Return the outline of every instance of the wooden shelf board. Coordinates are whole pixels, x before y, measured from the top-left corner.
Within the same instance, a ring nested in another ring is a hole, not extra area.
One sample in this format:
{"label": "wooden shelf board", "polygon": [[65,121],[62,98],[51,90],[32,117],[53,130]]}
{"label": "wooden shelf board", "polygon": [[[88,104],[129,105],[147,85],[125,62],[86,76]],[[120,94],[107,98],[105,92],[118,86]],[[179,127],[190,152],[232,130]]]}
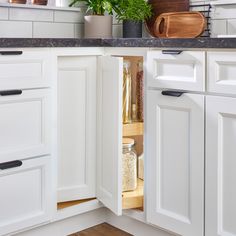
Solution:
{"label": "wooden shelf board", "polygon": [[123,124],[123,136],[134,136],[143,135],[144,133],[144,126],[143,122],[133,122],[135,123]]}
{"label": "wooden shelf board", "polygon": [[96,199],[97,198],[91,198],[89,199],[77,200],[73,201],[63,202],[57,203],[57,208],[58,210],[73,206],[80,204]]}
{"label": "wooden shelf board", "polygon": [[123,192],[122,195],[122,208],[124,209],[143,208],[144,190],[144,181],[140,179],[138,179],[138,185],[136,189],[137,190],[127,192]]}

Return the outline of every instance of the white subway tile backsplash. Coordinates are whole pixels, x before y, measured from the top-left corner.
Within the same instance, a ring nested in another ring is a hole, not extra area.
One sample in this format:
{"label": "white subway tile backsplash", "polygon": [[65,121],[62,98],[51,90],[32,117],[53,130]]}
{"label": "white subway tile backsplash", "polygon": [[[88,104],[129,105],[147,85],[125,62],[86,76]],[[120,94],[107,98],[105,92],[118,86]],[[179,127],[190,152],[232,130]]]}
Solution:
{"label": "white subway tile backsplash", "polygon": [[0,7],[0,20],[7,20],[8,18],[8,8]]}
{"label": "white subway tile backsplash", "polygon": [[211,37],[217,37],[217,35],[226,35],[227,33],[227,21],[225,20],[212,20],[211,23],[211,35],[212,33]]}
{"label": "white subway tile backsplash", "polygon": [[232,5],[222,5],[213,7],[212,14],[212,18],[215,19],[225,19],[236,18],[236,4]]}
{"label": "white subway tile backsplash", "polygon": [[20,38],[18,37],[27,38],[32,38],[32,22],[13,21],[12,21],[0,21],[0,37],[11,37]]}
{"label": "white subway tile backsplash", "polygon": [[38,22],[34,22],[33,25],[33,37],[36,38],[74,38],[74,24],[68,23],[54,23]]}
{"label": "white subway tile backsplash", "polygon": [[228,23],[228,34],[231,35],[236,35],[236,19],[232,19],[234,20],[228,20],[227,25]]}
{"label": "white subway tile backsplash", "polygon": [[84,21],[84,14],[80,12],[76,12],[62,11],[55,11],[54,14],[54,21],[56,22],[73,23],[83,23]]}
{"label": "white subway tile backsplash", "polygon": [[9,18],[10,20],[25,21],[53,21],[53,10],[32,9],[14,8],[9,8]]}
{"label": "white subway tile backsplash", "polygon": [[74,30],[75,34],[75,38],[83,38],[84,36],[84,24],[74,24],[74,28],[75,26]]}

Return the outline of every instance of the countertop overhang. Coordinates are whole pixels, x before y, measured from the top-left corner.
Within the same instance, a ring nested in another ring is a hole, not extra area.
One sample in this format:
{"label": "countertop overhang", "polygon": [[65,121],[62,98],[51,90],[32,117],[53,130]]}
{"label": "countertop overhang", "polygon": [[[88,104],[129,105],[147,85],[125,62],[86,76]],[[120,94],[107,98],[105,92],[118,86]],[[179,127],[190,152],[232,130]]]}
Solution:
{"label": "countertop overhang", "polygon": [[236,48],[236,38],[205,38],[183,39],[170,39],[150,38],[126,39],[122,38],[112,39],[77,39],[55,38],[0,38],[0,48],[14,48],[47,47],[138,47],[161,48],[203,48],[220,48],[231,49]]}

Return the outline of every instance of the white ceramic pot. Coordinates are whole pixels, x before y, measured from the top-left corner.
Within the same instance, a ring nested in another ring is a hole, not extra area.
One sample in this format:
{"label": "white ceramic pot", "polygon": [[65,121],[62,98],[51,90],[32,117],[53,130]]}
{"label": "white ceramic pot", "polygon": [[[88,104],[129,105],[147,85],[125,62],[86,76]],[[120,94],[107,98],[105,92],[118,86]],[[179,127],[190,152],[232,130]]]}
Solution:
{"label": "white ceramic pot", "polygon": [[104,16],[98,15],[90,15],[84,17],[85,21],[85,33],[84,37],[87,38],[112,38],[112,16],[108,15]]}

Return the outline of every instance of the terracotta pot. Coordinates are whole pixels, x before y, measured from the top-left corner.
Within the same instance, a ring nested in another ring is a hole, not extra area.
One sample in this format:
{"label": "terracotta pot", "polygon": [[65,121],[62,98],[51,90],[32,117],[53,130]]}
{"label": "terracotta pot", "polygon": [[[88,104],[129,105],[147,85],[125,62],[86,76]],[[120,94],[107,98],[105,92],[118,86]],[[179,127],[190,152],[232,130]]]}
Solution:
{"label": "terracotta pot", "polygon": [[28,0],[9,0],[9,3],[22,4],[26,4],[26,1]]}
{"label": "terracotta pot", "polygon": [[32,4],[37,5],[47,5],[48,1],[46,0],[32,0]]}
{"label": "terracotta pot", "polygon": [[87,38],[112,38],[112,16],[108,15],[109,16],[95,15],[84,16],[85,24],[85,33],[84,37]]}

